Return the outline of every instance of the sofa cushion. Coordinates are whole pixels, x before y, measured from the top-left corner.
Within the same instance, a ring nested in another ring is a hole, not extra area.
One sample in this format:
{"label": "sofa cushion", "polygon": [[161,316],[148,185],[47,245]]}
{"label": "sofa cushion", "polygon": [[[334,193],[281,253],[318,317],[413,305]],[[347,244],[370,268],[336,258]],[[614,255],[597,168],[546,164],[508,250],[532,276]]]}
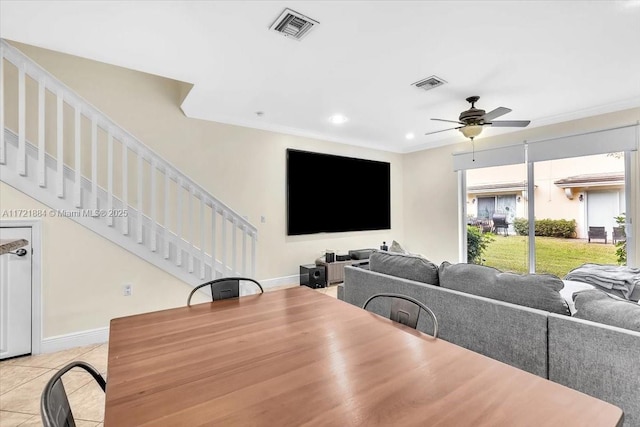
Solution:
{"label": "sofa cushion", "polygon": [[564,286],[562,280],[553,275],[543,274],[532,274],[522,275],[511,273],[504,273],[492,267],[470,264],[451,264],[444,261],[439,268],[439,278],[441,286],[447,288],[506,302],[559,314],[570,315],[569,307],[559,292]]}
{"label": "sofa cushion", "polygon": [[577,311],[574,317],[640,332],[640,305],[612,295],[597,289],[578,292],[574,295],[575,306]]}
{"label": "sofa cushion", "polygon": [[370,257],[369,264],[370,270],[380,273],[434,285],[438,285],[438,266],[425,258],[418,255],[405,254],[382,251],[375,251]]}

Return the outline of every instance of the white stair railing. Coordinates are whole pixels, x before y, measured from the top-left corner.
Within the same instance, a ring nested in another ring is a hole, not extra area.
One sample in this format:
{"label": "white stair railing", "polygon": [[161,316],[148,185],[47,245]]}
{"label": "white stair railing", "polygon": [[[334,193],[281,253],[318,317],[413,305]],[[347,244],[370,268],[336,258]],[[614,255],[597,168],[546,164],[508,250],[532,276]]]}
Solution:
{"label": "white stair railing", "polygon": [[[257,229],[243,217],[215,197],[17,49],[1,39],[0,49],[0,176],[2,180],[52,208],[51,214],[64,214],[157,266],[192,284],[215,278],[234,275],[255,277]],[[38,125],[28,128],[26,123]],[[67,132],[72,124],[74,132]]]}

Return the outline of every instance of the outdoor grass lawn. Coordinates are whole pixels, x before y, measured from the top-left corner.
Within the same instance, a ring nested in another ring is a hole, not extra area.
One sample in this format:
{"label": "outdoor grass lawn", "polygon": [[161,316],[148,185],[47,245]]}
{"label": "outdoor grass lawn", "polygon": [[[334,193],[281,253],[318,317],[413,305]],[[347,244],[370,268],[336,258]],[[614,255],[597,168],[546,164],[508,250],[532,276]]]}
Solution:
{"label": "outdoor grass lawn", "polygon": [[[589,243],[585,240],[544,237],[536,237],[536,273],[549,273],[554,274],[562,278],[572,269],[585,263],[610,264],[617,265],[617,259],[615,254],[616,248],[613,244]],[[527,264],[528,260],[528,245],[526,236],[511,236],[494,235],[494,241],[490,243],[487,249],[482,256],[484,265],[491,266],[506,271],[525,273],[529,271]]]}

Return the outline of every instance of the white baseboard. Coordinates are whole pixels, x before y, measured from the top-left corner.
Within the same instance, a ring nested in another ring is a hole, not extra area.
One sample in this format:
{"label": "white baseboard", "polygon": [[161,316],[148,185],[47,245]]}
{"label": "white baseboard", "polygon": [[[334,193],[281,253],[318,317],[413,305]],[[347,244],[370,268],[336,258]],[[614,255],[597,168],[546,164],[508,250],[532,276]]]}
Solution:
{"label": "white baseboard", "polygon": [[[72,348],[94,344],[99,344],[107,342],[109,337],[109,327],[100,328],[73,333],[46,338],[41,341],[40,349],[40,353],[48,353],[60,351]],[[263,280],[260,280],[262,287],[266,290],[286,285],[292,285],[299,284],[299,275],[291,275],[282,277]]]}
{"label": "white baseboard", "polygon": [[42,340],[40,348],[40,353],[49,353],[87,345],[106,343],[109,337],[109,328],[107,327],[89,330],[46,338]]}
{"label": "white baseboard", "polygon": [[268,289],[277,287],[285,285],[290,285],[299,284],[299,275],[295,274],[297,275],[293,275],[276,278],[261,280],[259,280],[260,283],[265,290]]}

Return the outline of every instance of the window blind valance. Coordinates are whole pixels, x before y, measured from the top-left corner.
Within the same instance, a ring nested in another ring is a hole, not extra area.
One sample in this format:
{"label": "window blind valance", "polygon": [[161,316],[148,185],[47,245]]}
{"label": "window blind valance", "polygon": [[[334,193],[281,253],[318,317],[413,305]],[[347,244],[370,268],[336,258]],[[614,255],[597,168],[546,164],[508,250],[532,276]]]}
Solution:
{"label": "window blind valance", "polygon": [[534,162],[541,161],[617,152],[632,151],[638,151],[637,135],[638,125],[628,126],[551,139],[529,142],[528,145],[528,161]]}
{"label": "window blind valance", "polygon": [[634,124],[620,127],[567,136],[505,146],[476,151],[475,155],[471,152],[453,153],[453,160],[454,171],[522,163],[526,161],[533,162],[616,152],[633,151],[639,151],[640,125]]}

